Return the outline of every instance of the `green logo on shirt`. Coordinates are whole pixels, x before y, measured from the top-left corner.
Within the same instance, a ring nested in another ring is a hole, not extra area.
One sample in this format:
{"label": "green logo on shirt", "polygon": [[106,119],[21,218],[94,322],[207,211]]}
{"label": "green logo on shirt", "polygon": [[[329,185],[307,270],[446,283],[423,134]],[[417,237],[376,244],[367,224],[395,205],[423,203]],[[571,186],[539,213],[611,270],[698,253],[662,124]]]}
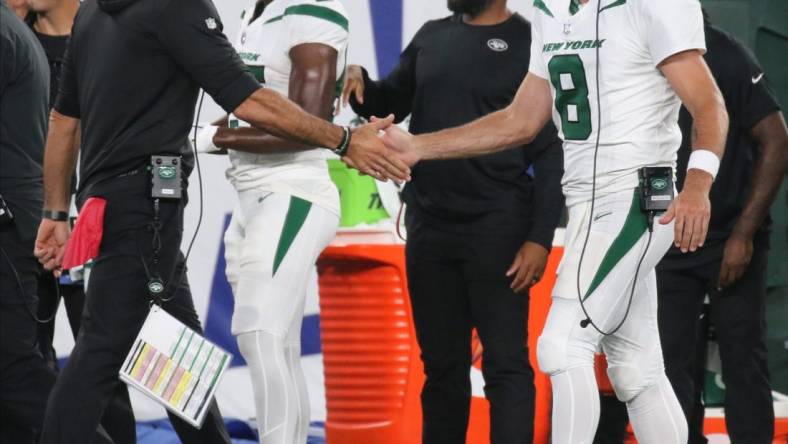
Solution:
{"label": "green logo on shirt", "polygon": [[548,43],[543,45],[543,53],[553,52],[563,50],[571,50],[592,49],[601,48],[606,39],[598,40],[570,41],[555,43]]}
{"label": "green logo on shirt", "polygon": [[242,60],[249,61],[253,61],[253,62],[258,60],[260,56],[260,54],[251,53],[247,52],[240,52],[239,55]]}

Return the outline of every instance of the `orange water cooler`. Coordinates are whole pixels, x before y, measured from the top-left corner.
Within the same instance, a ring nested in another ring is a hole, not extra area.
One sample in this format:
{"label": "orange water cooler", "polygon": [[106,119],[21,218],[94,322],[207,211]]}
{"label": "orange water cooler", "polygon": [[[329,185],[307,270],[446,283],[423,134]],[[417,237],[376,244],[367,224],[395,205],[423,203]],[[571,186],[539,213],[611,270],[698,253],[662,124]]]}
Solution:
{"label": "orange water cooler", "polygon": [[[420,444],[421,427],[420,392],[424,377],[412,320],[405,269],[404,246],[393,244],[371,245],[332,246],[325,250],[318,263],[320,282],[321,334],[324,363],[327,407],[326,438],[328,444]],[[555,248],[551,254],[543,281],[531,291],[529,330],[530,363],[536,368],[536,340],[544,325],[550,302],[549,295],[555,280],[555,271],[563,249]],[[548,378],[536,370],[536,398],[535,443],[548,443],[549,430],[550,388]],[[483,398],[474,397],[472,401],[468,444],[483,444],[489,442],[488,402]]]}

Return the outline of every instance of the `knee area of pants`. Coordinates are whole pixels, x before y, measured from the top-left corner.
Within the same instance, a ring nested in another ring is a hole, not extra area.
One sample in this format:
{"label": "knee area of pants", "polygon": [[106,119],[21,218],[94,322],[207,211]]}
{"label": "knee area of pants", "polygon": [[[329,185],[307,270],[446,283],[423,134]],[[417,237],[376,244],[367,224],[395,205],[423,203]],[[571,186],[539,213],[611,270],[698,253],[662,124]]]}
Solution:
{"label": "knee area of pants", "polygon": [[283,335],[277,334],[270,332],[258,330],[254,331],[238,334],[237,339],[239,350],[246,360],[261,353],[271,353],[277,350],[284,350],[285,343],[285,339]]}
{"label": "knee area of pants", "polygon": [[530,368],[528,357],[528,349],[523,345],[516,347],[507,346],[504,344],[493,344],[489,347],[483,344],[482,359],[483,357],[483,370],[485,373],[494,372],[504,372],[509,373],[513,371],[516,372],[526,368]]}
{"label": "knee area of pants", "polygon": [[537,358],[539,367],[542,372],[551,375],[556,374],[568,368],[568,346],[566,338],[561,337],[548,333],[544,333],[538,338],[537,345]]}
{"label": "knee area of pants", "polygon": [[426,352],[422,351],[421,357],[424,365],[424,371],[429,376],[433,376],[449,374],[455,372],[466,375],[471,364],[470,350],[460,350],[452,351],[447,349],[442,352]]}
{"label": "knee area of pants", "polygon": [[623,402],[628,402],[653,385],[657,383],[657,378],[654,376],[650,376],[641,368],[637,366],[622,365],[608,367],[607,372],[609,379],[618,399]]}

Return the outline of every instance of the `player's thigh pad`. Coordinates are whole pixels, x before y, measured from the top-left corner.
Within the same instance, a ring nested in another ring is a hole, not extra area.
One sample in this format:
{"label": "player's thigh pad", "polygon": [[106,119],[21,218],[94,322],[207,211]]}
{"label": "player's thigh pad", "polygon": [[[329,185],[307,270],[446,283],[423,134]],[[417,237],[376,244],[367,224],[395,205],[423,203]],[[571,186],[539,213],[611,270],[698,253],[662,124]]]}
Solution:
{"label": "player's thigh pad", "polygon": [[603,338],[601,347],[607,356],[608,368],[607,373],[618,398],[626,403],[659,381],[664,372],[664,367],[657,318],[657,291],[655,270],[653,270],[638,280],[635,295],[627,320],[616,334]]}
{"label": "player's thigh pad", "polygon": [[592,329],[583,329],[580,325],[580,321],[584,318],[577,302],[570,299],[556,298],[554,296],[544,329],[537,342],[537,355],[539,367],[542,372],[552,376],[570,369],[583,366],[593,366],[593,359],[599,340],[596,332]]}
{"label": "player's thigh pad", "polygon": [[[612,331],[624,317],[629,294],[639,260],[645,250],[648,235],[643,214],[633,189],[599,197],[595,202],[590,233],[588,227],[591,203],[574,204],[569,210],[569,222],[566,234],[565,255],[559,268],[557,282],[553,292],[553,303],[546,327],[539,341],[538,355],[541,370],[550,374],[581,365],[592,365],[594,352],[599,346],[603,336],[592,326],[580,327],[578,323],[586,317],[579,302],[579,297],[583,297],[585,309],[598,327],[604,331]],[[672,227],[668,226],[655,227],[654,237],[638,273],[638,281],[650,273],[669,246]],[[582,249],[588,236],[584,255]]]}
{"label": "player's thigh pad", "polygon": [[232,329],[234,334],[259,330],[286,337],[295,317],[301,315],[308,279],[318,256],[334,236],[338,223],[338,217],[334,214],[308,202],[288,195],[249,192],[239,194],[245,221],[243,244],[238,262],[239,269]]}

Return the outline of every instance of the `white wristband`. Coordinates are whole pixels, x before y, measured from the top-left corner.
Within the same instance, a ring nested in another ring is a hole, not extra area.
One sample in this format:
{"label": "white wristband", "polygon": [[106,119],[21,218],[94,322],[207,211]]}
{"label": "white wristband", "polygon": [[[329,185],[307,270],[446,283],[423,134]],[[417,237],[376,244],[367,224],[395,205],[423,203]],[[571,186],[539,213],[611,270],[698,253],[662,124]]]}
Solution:
{"label": "white wristband", "polygon": [[720,164],[720,159],[712,151],[704,149],[696,149],[692,151],[689,160],[687,170],[694,169],[699,169],[707,172],[712,175],[712,179],[716,178]]}
{"label": "white wristband", "polygon": [[205,125],[198,133],[196,139],[196,149],[198,153],[212,153],[222,151],[213,142],[213,138],[220,127],[213,125]]}

